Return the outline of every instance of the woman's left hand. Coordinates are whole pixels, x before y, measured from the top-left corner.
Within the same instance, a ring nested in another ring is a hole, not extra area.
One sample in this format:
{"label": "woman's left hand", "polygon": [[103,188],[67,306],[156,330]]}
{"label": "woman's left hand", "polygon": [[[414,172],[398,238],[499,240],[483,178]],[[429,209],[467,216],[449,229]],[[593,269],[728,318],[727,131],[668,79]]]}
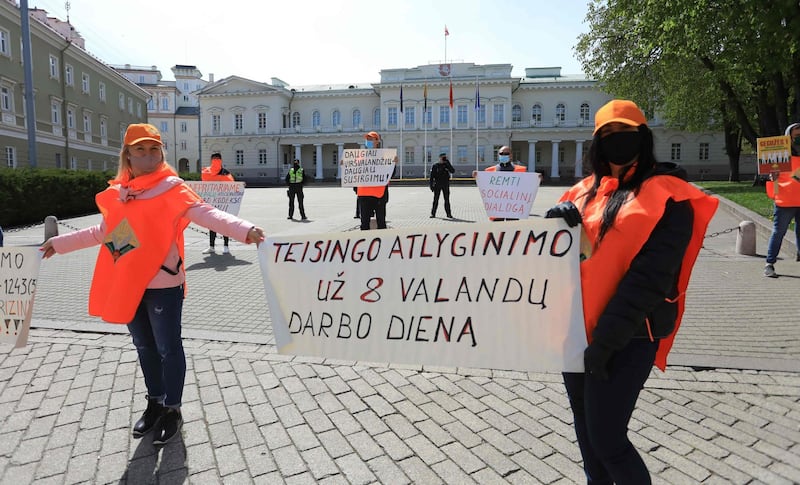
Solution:
{"label": "woman's left hand", "polygon": [[265,233],[263,229],[259,227],[253,227],[248,231],[247,236],[246,243],[250,244],[251,243],[256,243],[257,247],[265,238]]}

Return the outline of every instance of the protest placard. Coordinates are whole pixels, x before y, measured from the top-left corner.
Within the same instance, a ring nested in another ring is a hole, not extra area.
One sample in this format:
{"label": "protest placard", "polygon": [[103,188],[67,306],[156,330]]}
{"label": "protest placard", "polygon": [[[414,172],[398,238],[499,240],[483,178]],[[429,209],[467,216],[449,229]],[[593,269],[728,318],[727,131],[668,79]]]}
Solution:
{"label": "protest placard", "polygon": [[487,215],[493,218],[527,219],[539,186],[539,177],[537,173],[533,172],[493,171],[479,171],[476,175],[477,184]]}
{"label": "protest placard", "polygon": [[341,166],[341,187],[382,186],[389,182],[394,168],[396,156],[396,149],[344,149],[342,155]]}
{"label": "protest placard", "polygon": [[757,138],[757,150],[758,174],[768,174],[775,171],[784,172],[791,171],[791,141],[789,136],[775,136],[769,137]]}
{"label": "protest placard", "polygon": [[503,223],[451,224],[441,226],[267,238],[258,251],[276,344],[280,353],[352,360],[534,371],[583,371],[582,353],[586,346],[579,276],[579,228],[570,228],[560,219],[533,219]]}
{"label": "protest placard", "polygon": [[210,181],[206,182],[194,181],[186,181],[186,184],[208,203],[216,208],[234,215],[238,215],[245,188],[245,182],[236,182]]}
{"label": "protest placard", "polygon": [[38,247],[0,247],[0,342],[11,344],[17,347],[24,347],[27,343],[37,281],[42,254]]}

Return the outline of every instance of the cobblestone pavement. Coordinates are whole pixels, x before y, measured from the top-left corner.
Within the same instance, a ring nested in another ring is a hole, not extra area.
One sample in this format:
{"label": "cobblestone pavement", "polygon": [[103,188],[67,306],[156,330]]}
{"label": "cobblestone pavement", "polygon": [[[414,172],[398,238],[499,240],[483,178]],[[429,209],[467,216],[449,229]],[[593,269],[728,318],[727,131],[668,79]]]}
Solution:
{"label": "cobblestone pavement", "polygon": [[[0,484],[51,483],[242,483],[335,484],[402,483],[584,483],[569,407],[559,375],[462,368],[441,368],[284,356],[276,353],[255,249],[231,242],[232,256],[199,254],[208,245],[205,230],[187,229],[188,296],[184,309],[184,332],[188,367],[184,406],[183,439],[156,450],[148,437],[133,440],[129,429],[146,405],[144,384],[126,328],[98,322],[85,314],[95,249],[55,257],[42,263],[30,342],[23,350],[0,346]],[[779,279],[762,277],[767,228],[759,231],[757,247],[762,256],[740,256],[734,253],[739,221],[754,220],[760,228],[769,222],[726,203],[714,218],[690,284],[686,316],[666,373],[652,372],[631,423],[631,437],[650,468],[655,483],[800,483],[800,311],[792,303],[800,292],[800,263],[794,263],[795,245],[787,243],[776,267]],[[305,190],[309,222],[288,221],[284,188],[247,189],[241,215],[274,233],[305,234],[358,229],[352,190],[312,185]],[[392,187],[388,215],[390,228],[485,220],[475,187],[453,186],[453,220],[428,218],[431,193],[426,187]],[[42,226],[6,232],[6,245],[40,244]],[[564,188],[543,187],[531,212],[541,214],[553,204]],[[97,223],[97,215],[62,221],[61,232]]]}

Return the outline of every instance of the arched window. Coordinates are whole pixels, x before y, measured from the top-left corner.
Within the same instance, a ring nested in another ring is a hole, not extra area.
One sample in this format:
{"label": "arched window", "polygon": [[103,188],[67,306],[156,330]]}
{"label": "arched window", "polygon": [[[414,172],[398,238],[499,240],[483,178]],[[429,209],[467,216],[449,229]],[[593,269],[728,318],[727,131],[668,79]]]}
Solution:
{"label": "arched window", "polygon": [[556,106],[556,110],[555,115],[556,121],[562,122],[565,121],[566,115],[566,109],[564,104],[559,102]]}
{"label": "arched window", "polygon": [[521,122],[522,120],[522,108],[519,104],[515,104],[512,108],[512,122]]}
{"label": "arched window", "polygon": [[376,129],[380,129],[381,123],[381,113],[380,108],[375,108],[374,112],[373,113],[373,128]]}
{"label": "arched window", "polygon": [[362,125],[361,118],[361,113],[359,109],[354,109],[352,115],[352,123],[353,127],[357,128]]}
{"label": "arched window", "polygon": [[295,127],[300,126],[300,121],[301,121],[299,112],[294,112],[292,115],[292,127]]}
{"label": "arched window", "polygon": [[339,110],[334,110],[332,113],[331,118],[331,122],[333,126],[337,126],[341,125],[341,116]]}
{"label": "arched window", "polygon": [[316,127],[315,128],[320,126],[320,113],[317,109],[312,112],[312,127]]}
{"label": "arched window", "polygon": [[590,119],[590,108],[588,103],[585,102],[581,104],[580,109],[580,118],[584,123],[588,123]]}
{"label": "arched window", "polygon": [[535,104],[532,108],[532,112],[531,119],[532,123],[536,126],[540,125],[542,120],[542,106],[539,104]]}

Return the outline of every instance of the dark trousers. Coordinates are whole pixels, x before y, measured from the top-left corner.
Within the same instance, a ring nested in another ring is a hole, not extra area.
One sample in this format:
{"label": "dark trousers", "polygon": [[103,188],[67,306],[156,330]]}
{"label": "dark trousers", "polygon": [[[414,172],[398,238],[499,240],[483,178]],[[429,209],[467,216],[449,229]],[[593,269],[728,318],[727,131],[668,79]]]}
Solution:
{"label": "dark trousers", "polygon": [[182,306],[184,297],[183,286],[178,287],[146,290],[133,319],[127,326],[137,351],[148,395],[154,398],[163,398],[164,405],[170,407],[180,407],[184,385],[186,369],[186,362],[181,333]]}
{"label": "dark trousers", "polygon": [[451,207],[450,202],[450,193],[449,184],[439,186],[435,186],[433,190],[434,195],[431,213],[431,216],[435,216],[438,208],[440,193],[443,195],[444,202],[444,206],[447,217],[452,217]]}
{"label": "dark trousers", "polygon": [[[210,242],[209,243],[210,247],[214,247],[217,234],[216,232],[209,230],[209,238]],[[227,236],[223,236],[223,240],[224,244],[225,247],[229,246],[229,237]]]}
{"label": "dark trousers", "polygon": [[609,380],[602,380],[584,373],[562,373],[573,415],[577,440],[583,459],[588,485],[625,484],[647,485],[651,483],[650,475],[642,459],[628,438],[628,425],[640,392],[653,366],[658,342],[635,338],[625,347],[613,355],[609,364]]}
{"label": "dark trousers", "polygon": [[290,184],[288,189],[289,205],[289,217],[293,217],[294,213],[295,200],[295,196],[297,199],[299,211],[302,219],[306,219],[304,207],[304,198],[303,189],[301,184]]}
{"label": "dark trousers", "polygon": [[360,212],[361,226],[361,230],[370,230],[370,220],[373,214],[375,214],[378,229],[386,229],[386,202],[385,198],[381,198],[369,196],[359,196],[358,201]]}

